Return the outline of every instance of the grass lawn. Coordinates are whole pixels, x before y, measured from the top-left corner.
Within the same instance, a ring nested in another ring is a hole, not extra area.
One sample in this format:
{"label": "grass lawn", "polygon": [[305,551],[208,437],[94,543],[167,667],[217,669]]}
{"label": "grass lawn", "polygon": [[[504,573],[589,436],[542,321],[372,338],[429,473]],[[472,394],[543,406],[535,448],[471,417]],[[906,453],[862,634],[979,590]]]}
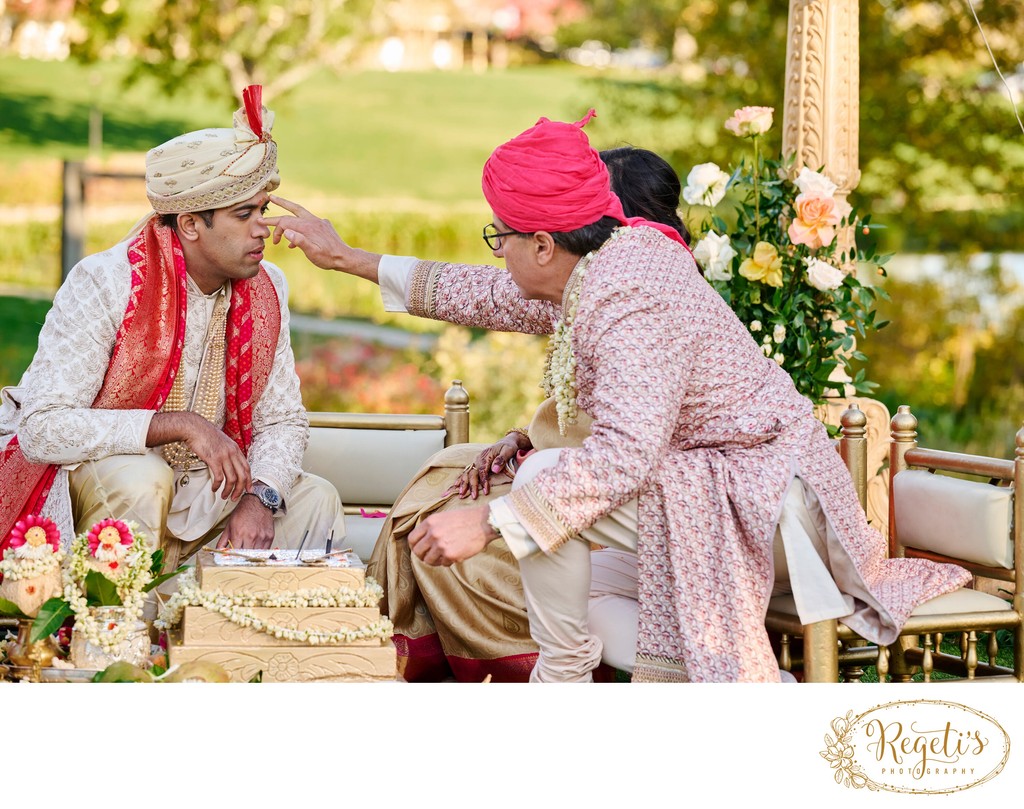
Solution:
{"label": "grass lawn", "polygon": [[3,338],[0,342],[0,387],[16,384],[35,352],[38,335],[51,304],[50,300],[0,296],[0,321],[3,331]]}
{"label": "grass lawn", "polygon": [[[485,73],[409,73],[359,72],[338,76],[324,71],[272,106],[276,115],[274,135],[280,146],[280,164],[285,192],[394,203],[410,200],[481,205],[479,189],[480,168],[492,148],[532,124],[540,117],[579,118],[594,101],[585,87],[586,74],[567,67],[530,67]],[[25,163],[84,157],[88,149],[89,112],[93,104],[103,111],[104,153],[140,153],[181,132],[205,127],[229,125],[231,109],[206,97],[200,88],[171,99],[154,95],[148,82],[124,91],[119,81],[128,66],[117,61],[87,68],[75,62],[38,62],[0,57],[0,162],[11,168]],[[33,188],[21,177],[15,183],[0,179],[0,204],[58,200],[53,187]],[[601,137],[614,141],[611,110],[587,129],[600,147]]]}

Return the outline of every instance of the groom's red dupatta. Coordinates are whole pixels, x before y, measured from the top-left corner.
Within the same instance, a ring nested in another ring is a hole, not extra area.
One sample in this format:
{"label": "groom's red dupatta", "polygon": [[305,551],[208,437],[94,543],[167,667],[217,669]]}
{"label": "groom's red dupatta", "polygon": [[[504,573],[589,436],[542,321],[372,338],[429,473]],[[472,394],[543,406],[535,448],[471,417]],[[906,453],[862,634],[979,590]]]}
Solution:
{"label": "groom's red dupatta", "polygon": [[[104,381],[92,405],[93,409],[161,409],[179,368],[184,340],[187,303],[185,260],[176,234],[153,217],[127,250],[132,269],[131,292]],[[227,326],[225,387],[226,419],[224,431],[247,454],[252,442],[252,412],[267,384],[273,363],[280,326],[280,306],[275,288],[263,267],[254,278],[233,282]],[[12,526],[29,514],[40,514],[60,466],[27,462],[15,436],[0,453],[0,559],[7,547]]]}

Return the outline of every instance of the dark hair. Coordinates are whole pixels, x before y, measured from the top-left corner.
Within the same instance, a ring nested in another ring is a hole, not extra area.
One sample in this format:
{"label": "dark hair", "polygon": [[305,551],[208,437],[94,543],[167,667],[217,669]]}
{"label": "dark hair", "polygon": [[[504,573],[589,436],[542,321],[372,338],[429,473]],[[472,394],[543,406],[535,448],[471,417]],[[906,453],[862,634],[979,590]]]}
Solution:
{"label": "dark hair", "polygon": [[691,238],[678,213],[681,189],[681,182],[677,174],[670,164],[654,152],[630,146],[601,151],[599,155],[608,168],[612,190],[620,199],[627,217],[640,217],[667,225],[677,230],[688,245]]}
{"label": "dark hair", "polygon": [[[667,225],[677,230],[688,245],[690,241],[690,234],[678,214],[681,183],[675,171],[663,158],[651,151],[630,146],[601,151],[599,155],[609,171],[611,189],[620,199],[627,217],[640,217]],[[620,224],[616,219],[606,216],[595,222],[572,231],[551,233],[555,243],[572,254],[582,256],[600,247]]]}
{"label": "dark hair", "polygon": [[573,255],[583,256],[590,252],[599,248],[610,237],[612,233],[621,223],[613,217],[605,216],[593,223],[567,232],[550,232],[555,243]]}
{"label": "dark hair", "polygon": [[[160,220],[162,225],[169,227],[177,231],[177,218],[179,214],[169,213],[160,214]],[[203,220],[208,229],[213,227],[214,215],[215,211],[211,209],[196,212],[192,212]]]}

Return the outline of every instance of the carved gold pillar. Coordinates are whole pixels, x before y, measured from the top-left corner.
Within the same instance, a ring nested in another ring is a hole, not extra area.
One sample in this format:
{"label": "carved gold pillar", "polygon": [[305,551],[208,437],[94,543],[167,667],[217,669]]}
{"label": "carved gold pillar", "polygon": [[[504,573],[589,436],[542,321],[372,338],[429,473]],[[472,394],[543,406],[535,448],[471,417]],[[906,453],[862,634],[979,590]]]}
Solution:
{"label": "carved gold pillar", "polygon": [[783,155],[795,154],[794,173],[804,166],[816,171],[824,166],[825,172],[838,186],[837,196],[844,200],[859,181],[859,21],[857,0],[790,0],[788,26],[786,77],[783,117]]}

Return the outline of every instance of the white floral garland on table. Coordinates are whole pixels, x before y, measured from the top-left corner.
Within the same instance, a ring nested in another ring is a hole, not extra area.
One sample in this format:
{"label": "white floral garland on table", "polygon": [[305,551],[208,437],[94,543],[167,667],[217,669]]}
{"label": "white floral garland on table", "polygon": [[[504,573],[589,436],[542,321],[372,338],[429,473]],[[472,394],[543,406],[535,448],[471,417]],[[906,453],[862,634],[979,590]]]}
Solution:
{"label": "white floral garland on table", "polygon": [[340,630],[332,632],[315,629],[300,630],[274,624],[258,618],[252,610],[257,607],[290,608],[323,607],[372,607],[378,604],[383,595],[383,588],[370,577],[364,587],[357,590],[349,588],[315,588],[275,593],[254,594],[248,593],[226,594],[219,590],[203,591],[196,582],[194,568],[182,573],[179,579],[179,589],[167,602],[153,625],[159,629],[166,630],[180,623],[186,606],[199,606],[221,615],[238,626],[251,628],[283,640],[312,645],[337,645],[372,639],[388,640],[392,635],[394,627],[391,621],[385,616],[361,628]]}
{"label": "white floral garland on table", "polygon": [[[144,535],[138,531],[137,524],[111,520],[104,520],[94,525],[88,534],[80,534],[72,541],[69,562],[64,571],[64,597],[75,616],[74,632],[81,632],[88,641],[108,654],[114,652],[128,637],[142,617],[145,599],[144,589],[152,580],[152,555],[146,544]],[[87,601],[83,584],[90,571],[98,572],[113,583],[122,602],[125,617],[119,622],[107,622],[97,619]],[[107,539],[113,530],[119,536],[112,545]]]}
{"label": "white floral garland on table", "polygon": [[576,424],[578,414],[576,378],[576,361],[572,347],[572,332],[575,322],[584,275],[594,255],[606,245],[620,236],[624,229],[620,227],[614,230],[607,241],[596,250],[590,252],[580,259],[569,278],[563,296],[563,312],[548,343],[544,374],[541,385],[546,395],[555,399],[560,435],[566,435],[568,425]]}

